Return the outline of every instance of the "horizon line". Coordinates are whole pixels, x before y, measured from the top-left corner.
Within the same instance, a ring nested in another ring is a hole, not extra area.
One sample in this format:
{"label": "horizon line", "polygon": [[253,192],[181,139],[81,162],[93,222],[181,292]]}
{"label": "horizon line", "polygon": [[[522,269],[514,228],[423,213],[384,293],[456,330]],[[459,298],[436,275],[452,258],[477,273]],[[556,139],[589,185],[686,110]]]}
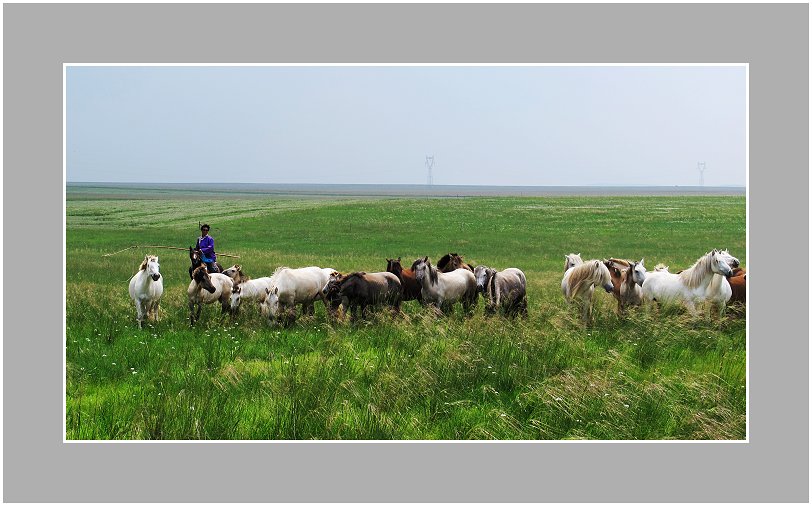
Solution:
{"label": "horizon line", "polygon": [[263,182],[212,181],[208,182],[191,181],[173,182],[149,182],[127,181],[66,181],[66,184],[89,184],[166,185],[179,184],[212,185],[218,184],[231,185],[268,185],[301,186],[305,185],[316,186],[413,186],[436,187],[504,187],[508,188],[535,187],[603,187],[607,188],[648,187],[663,187],[667,188],[678,187],[717,188],[721,187],[740,188],[746,188],[746,184],[693,185],[689,184],[624,184],[620,185],[616,184],[544,184],[522,185],[478,184],[439,184],[411,183],[297,183]]}

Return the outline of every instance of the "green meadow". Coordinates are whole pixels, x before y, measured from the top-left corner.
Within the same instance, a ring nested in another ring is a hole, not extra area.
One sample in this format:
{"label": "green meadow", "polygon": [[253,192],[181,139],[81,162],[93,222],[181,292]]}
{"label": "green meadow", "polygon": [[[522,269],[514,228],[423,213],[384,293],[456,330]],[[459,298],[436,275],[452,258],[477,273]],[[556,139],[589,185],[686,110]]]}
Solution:
{"label": "green meadow", "polygon": [[[585,328],[560,292],[564,255],[574,251],[585,259],[613,257],[644,259],[649,270],[662,261],[675,273],[713,248],[727,248],[745,264],[745,197],[627,197],[307,198],[218,196],[177,198],[170,193],[154,199],[84,198],[81,193],[68,194],[66,264],[66,438],[71,439],[443,439],[744,439],[746,435],[746,323],[741,311],[731,308],[722,316],[692,317],[679,308],[640,308],[619,319],[612,296],[596,290],[594,322]],[[218,252],[239,255],[240,259],[219,258],[224,267],[238,262],[251,277],[270,275],[277,266],[322,266],[344,271],[385,271],[387,257],[403,257],[404,264],[426,255],[435,261],[446,252],[459,252],[468,263],[524,270],[528,281],[528,319],[485,317],[481,298],[472,317],[456,312],[440,319],[413,301],[404,303],[402,316],[381,312],[362,322],[331,321],[319,302],[315,314],[285,328],[270,325],[253,305],[243,307],[238,317],[222,316],[219,307],[206,306],[197,327],[189,326],[187,296],[189,259],[186,251],[138,248],[103,257],[134,244],[189,247],[198,235],[198,220],[210,223]],[[127,284],[146,253],[159,254],[164,283],[160,321],[138,330]]]}

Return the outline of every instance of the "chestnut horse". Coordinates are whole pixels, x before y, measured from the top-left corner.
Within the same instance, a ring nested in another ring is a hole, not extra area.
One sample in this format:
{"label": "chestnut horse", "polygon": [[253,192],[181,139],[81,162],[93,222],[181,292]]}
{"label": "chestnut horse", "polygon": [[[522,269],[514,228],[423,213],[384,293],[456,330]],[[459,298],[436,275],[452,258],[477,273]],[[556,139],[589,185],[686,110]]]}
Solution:
{"label": "chestnut horse", "polygon": [[746,268],[734,268],[731,277],[727,279],[733,292],[729,301],[731,303],[737,302],[746,305]]}
{"label": "chestnut horse", "polygon": [[386,271],[395,274],[401,282],[403,294],[402,295],[402,301],[416,300],[422,303],[422,298],[421,294],[422,288],[421,284],[416,280],[414,270],[412,269],[403,269],[401,263],[401,256],[396,259],[387,259],[387,266]]}

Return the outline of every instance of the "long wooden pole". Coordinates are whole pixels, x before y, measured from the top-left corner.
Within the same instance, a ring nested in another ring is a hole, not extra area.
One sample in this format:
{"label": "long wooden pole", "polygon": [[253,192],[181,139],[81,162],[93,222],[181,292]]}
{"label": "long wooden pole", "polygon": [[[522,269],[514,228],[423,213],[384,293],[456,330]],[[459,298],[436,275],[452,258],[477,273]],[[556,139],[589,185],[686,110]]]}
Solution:
{"label": "long wooden pole", "polygon": [[[184,251],[188,251],[188,248],[182,248],[169,246],[151,245],[134,245],[116,252],[111,253],[102,255],[104,257],[108,257],[131,249],[138,248],[155,248],[170,249]],[[232,258],[240,258],[240,255],[234,255],[221,253],[217,253],[217,256],[220,256]]]}

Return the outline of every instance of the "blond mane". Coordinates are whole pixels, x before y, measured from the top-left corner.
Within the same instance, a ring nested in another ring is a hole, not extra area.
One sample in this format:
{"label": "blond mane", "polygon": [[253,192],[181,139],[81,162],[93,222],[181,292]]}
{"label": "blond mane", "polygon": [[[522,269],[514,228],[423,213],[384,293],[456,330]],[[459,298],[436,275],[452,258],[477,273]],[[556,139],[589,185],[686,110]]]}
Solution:
{"label": "blond mane", "polygon": [[611,278],[607,267],[598,260],[592,260],[575,266],[571,268],[571,273],[568,279],[568,284],[570,297],[572,297],[594,284],[603,284],[611,282]]}
{"label": "blond mane", "polygon": [[678,274],[683,283],[689,288],[696,288],[701,285],[702,281],[709,273],[713,274],[712,267],[713,256],[716,251],[711,251],[700,258],[689,268],[684,270]]}

